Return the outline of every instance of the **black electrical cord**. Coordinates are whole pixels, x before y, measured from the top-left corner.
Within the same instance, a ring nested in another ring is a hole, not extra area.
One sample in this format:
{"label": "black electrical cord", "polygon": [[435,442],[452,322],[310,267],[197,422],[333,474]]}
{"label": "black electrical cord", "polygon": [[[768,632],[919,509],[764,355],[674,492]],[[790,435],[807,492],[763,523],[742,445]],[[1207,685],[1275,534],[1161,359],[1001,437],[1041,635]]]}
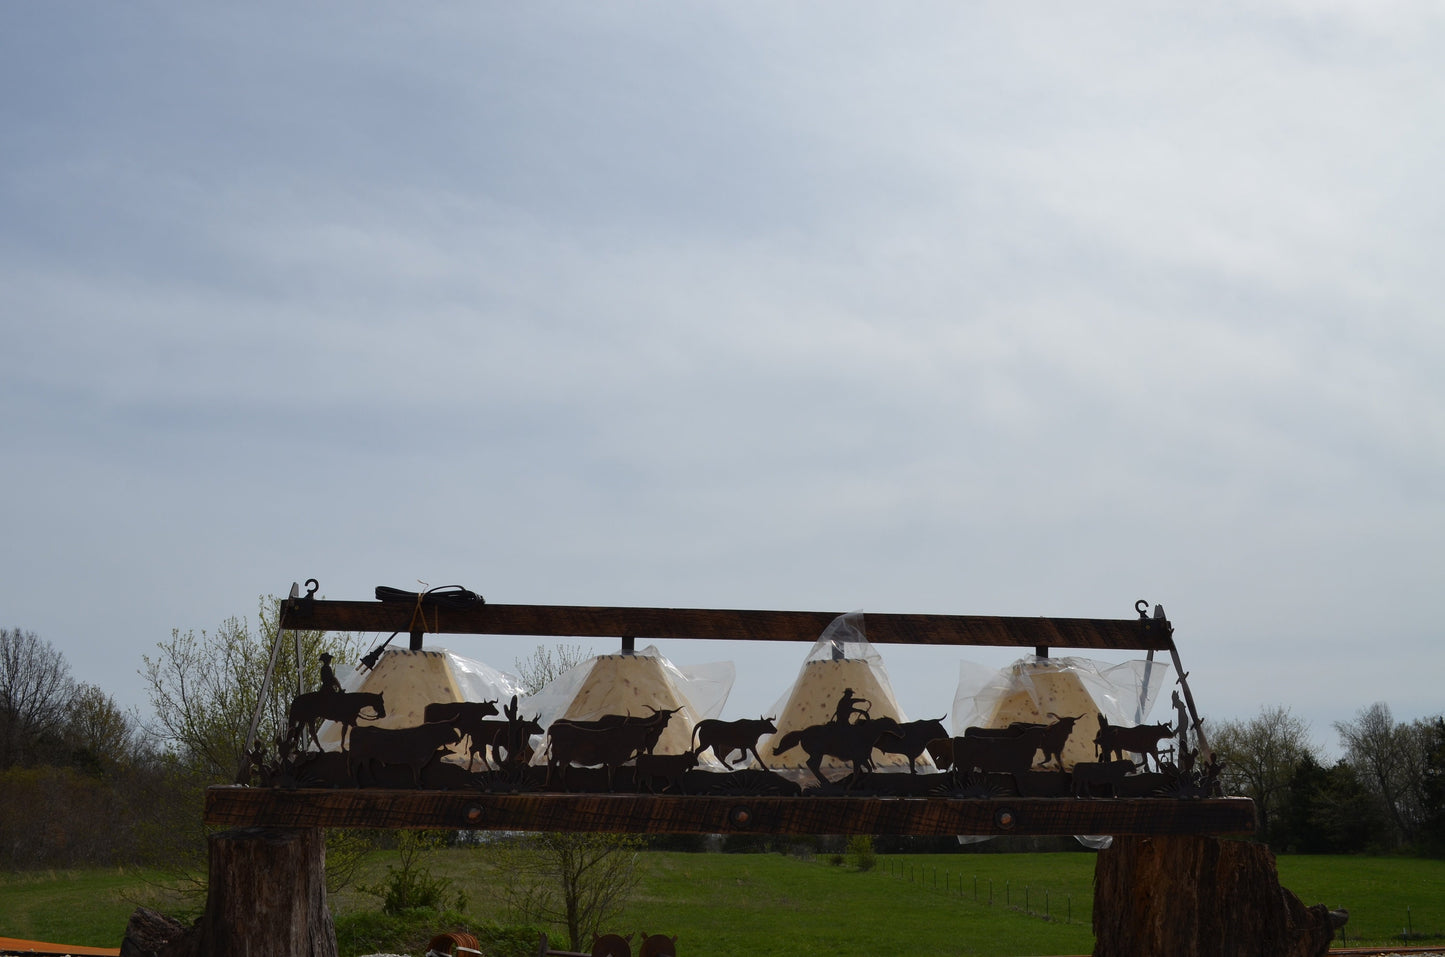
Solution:
{"label": "black electrical cord", "polygon": [[424,592],[409,591],[385,586],[377,586],[375,593],[377,600],[384,602],[401,602],[416,603],[420,597],[422,602],[448,606],[462,606],[486,602],[483,597],[457,584],[430,589]]}
{"label": "black electrical cord", "polygon": [[[450,585],[430,589],[424,592],[409,591],[385,586],[376,586],[375,595],[377,600],[390,603],[431,604],[446,607],[462,607],[485,602],[484,597],[458,585]],[[385,642],[362,657],[361,664],[369,670],[373,669],[387,646],[400,632],[394,632]]]}

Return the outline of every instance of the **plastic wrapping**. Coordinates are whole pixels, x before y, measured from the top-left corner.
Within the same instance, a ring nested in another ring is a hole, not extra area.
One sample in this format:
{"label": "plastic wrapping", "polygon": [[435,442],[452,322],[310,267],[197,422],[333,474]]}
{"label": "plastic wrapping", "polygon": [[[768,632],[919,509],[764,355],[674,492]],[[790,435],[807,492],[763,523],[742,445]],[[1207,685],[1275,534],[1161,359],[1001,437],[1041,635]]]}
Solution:
{"label": "plastic wrapping", "polygon": [[[732,662],[719,662],[678,668],[653,645],[636,652],[595,656],[571,668],[521,703],[522,714],[535,715],[545,728],[557,719],[594,720],[608,714],[625,714],[644,718],[653,709],[681,709],[669,721],[656,749],[658,754],[680,754],[691,750],[693,729],[698,721],[720,715],[736,675]],[[546,764],[546,746],[538,747],[532,763],[538,765]],[[711,755],[700,763],[705,767],[712,767]]]}
{"label": "plastic wrapping", "polygon": [[1004,668],[992,671],[970,662],[963,662],[953,710],[953,731],[961,736],[968,727],[1002,728],[1015,721],[1047,723],[1055,717],[1078,717],[1062,756],[1065,770],[1076,762],[1096,760],[1093,742],[1099,726],[1098,715],[1102,714],[1113,724],[1132,725],[1142,723],[1149,713],[1170,667],[1159,661],[1135,660],[1113,665],[1076,657],[1046,658],[1027,656]]}
{"label": "plastic wrapping", "polygon": [[[854,711],[875,718],[889,716],[902,723],[907,719],[894,694],[882,657],[866,638],[863,612],[852,612],[835,618],[810,650],[794,682],[773,707],[777,732],[766,739],[758,749],[770,770],[793,770],[806,768],[807,755],[797,746],[774,755],[774,748],[788,733],[837,719],[841,700],[848,691],[855,700]],[[874,752],[874,765],[878,771],[908,771],[906,756]],[[825,771],[852,767],[832,756],[826,756],[821,765]],[[917,763],[920,769],[935,770],[927,754]]]}
{"label": "plastic wrapping", "polygon": [[[338,669],[338,679],[345,691],[382,692],[386,711],[385,717],[366,722],[368,726],[387,728],[414,727],[423,723],[425,706],[434,703],[465,701],[495,701],[499,710],[522,691],[519,679],[477,660],[464,657],[444,647],[434,647],[423,650],[388,650],[370,671],[359,671],[347,666]],[[327,750],[339,750],[341,727],[326,721],[319,732],[321,746]],[[462,748],[446,760],[465,764]]]}
{"label": "plastic wrapping", "polygon": [[[990,669],[972,662],[962,662],[953,712],[954,733],[961,736],[968,727],[1004,728],[1013,720],[1046,723],[1061,716],[1078,718],[1061,757],[1066,770],[1079,761],[1095,761],[1094,738],[1099,728],[1098,715],[1103,714],[1111,723],[1125,725],[1143,724],[1168,674],[1168,664],[1151,660],[1135,660],[1113,665],[1076,657],[1050,658],[1029,655],[1000,670]],[[1080,843],[1095,850],[1111,846],[1112,837],[1105,835],[1075,835]],[[960,843],[973,843],[991,838],[959,836]]]}

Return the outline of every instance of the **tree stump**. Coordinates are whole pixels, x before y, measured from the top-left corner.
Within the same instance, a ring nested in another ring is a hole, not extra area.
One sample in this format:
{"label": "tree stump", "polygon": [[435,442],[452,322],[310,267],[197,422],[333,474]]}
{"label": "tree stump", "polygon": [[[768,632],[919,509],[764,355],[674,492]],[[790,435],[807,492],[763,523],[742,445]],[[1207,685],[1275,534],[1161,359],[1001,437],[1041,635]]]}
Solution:
{"label": "tree stump", "polygon": [[1116,837],[1111,847],[1099,853],[1096,866],[1093,924],[1096,941],[1093,957],[1133,957],[1165,954],[1178,957],[1318,957],[1327,953],[1332,932],[1326,905],[1304,906],[1297,896],[1279,885],[1274,856],[1265,845],[1200,836]]}
{"label": "tree stump", "polygon": [[320,828],[294,829],[247,827],[212,834],[209,839],[208,893],[204,915],[180,938],[169,943],[160,955],[167,957],[338,957],[335,929],[327,904],[324,875],[324,837]]}

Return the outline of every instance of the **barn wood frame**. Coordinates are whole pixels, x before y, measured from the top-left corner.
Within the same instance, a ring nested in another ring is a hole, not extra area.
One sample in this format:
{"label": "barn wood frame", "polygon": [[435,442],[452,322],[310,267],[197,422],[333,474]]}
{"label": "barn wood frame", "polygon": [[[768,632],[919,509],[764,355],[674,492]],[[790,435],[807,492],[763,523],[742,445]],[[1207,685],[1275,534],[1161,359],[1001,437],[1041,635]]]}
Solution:
{"label": "barn wood frame", "polygon": [[[1254,833],[1258,825],[1254,803],[1246,798],[1107,798],[795,797],[534,793],[523,794],[365,789],[283,789],[222,786],[206,790],[204,818],[209,826],[303,828],[333,827],[675,833],[963,835],[1226,835]],[[433,602],[333,601],[297,595],[295,587],[282,607],[281,629],[409,634],[412,649],[421,649],[425,633],[568,638],[616,638],[629,651],[636,639],[815,642],[839,613]],[[1046,658],[1051,649],[1169,652],[1195,726],[1201,755],[1209,754],[1167,617],[1146,617],[1142,601],[1138,619],[1103,619],[870,613],[866,616],[868,641],[877,644],[1019,647]]]}

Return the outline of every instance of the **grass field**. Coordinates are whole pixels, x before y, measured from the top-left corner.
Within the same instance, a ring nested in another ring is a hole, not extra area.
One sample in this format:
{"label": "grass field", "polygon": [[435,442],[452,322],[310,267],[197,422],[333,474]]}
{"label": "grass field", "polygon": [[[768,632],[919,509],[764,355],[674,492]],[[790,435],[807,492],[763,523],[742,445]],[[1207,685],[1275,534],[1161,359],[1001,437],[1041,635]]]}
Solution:
{"label": "grass field", "polygon": [[118,947],[128,919],[139,903],[169,914],[184,906],[178,896],[161,888],[166,876],[157,871],[129,868],[110,868],[73,871],[46,871],[0,874],[0,936],[14,937],[89,946]]}
{"label": "grass field", "polygon": [[[637,896],[612,930],[678,934],[680,950],[691,957],[882,954],[1011,957],[1089,953],[1093,942],[1091,927],[1093,854],[1020,854],[881,855],[873,871],[834,866],[823,856],[809,860],[775,854],[693,854],[652,852],[643,855],[643,877]],[[1309,902],[1350,908],[1349,943],[1399,943],[1407,929],[1426,942],[1445,940],[1445,862],[1394,858],[1286,857],[1279,860],[1281,882]],[[117,947],[127,918],[138,902],[172,913],[187,905],[160,893],[156,872],[108,870],[0,875],[0,935]],[[484,848],[440,851],[430,862],[434,873],[448,875],[469,900],[468,916],[480,922],[508,922],[511,916],[491,910],[496,875]],[[375,899],[349,889],[332,900],[336,913],[375,906]],[[382,874],[389,857],[379,854],[371,863],[373,880]]]}

